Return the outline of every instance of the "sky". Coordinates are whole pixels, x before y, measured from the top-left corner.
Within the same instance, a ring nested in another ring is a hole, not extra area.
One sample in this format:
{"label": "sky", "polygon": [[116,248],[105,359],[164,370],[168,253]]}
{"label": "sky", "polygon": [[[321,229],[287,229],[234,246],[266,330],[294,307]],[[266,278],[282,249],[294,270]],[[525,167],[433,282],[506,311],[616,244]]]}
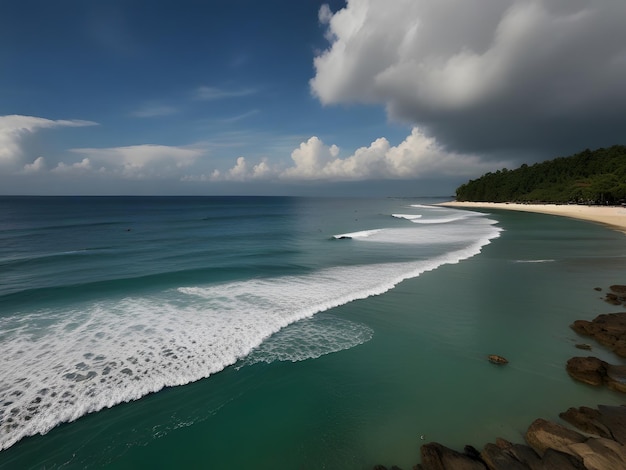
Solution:
{"label": "sky", "polygon": [[4,0],[0,6],[0,194],[57,195],[224,195],[312,195],[451,196],[459,184],[488,172],[626,142],[626,2],[622,0],[281,0],[231,0],[227,2],[185,0]]}

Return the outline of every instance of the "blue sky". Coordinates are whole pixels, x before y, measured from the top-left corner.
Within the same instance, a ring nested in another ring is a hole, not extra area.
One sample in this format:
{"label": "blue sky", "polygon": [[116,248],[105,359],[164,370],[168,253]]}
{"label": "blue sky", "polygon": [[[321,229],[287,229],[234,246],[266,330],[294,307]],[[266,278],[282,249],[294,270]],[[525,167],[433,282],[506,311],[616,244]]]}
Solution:
{"label": "blue sky", "polygon": [[622,142],[626,110],[626,34],[621,24],[626,16],[626,1],[589,2],[580,0],[360,0],[324,2],[315,0],[239,1],[163,1],[7,0],[0,10],[0,194],[302,194],[449,195],[458,184],[485,172]]}

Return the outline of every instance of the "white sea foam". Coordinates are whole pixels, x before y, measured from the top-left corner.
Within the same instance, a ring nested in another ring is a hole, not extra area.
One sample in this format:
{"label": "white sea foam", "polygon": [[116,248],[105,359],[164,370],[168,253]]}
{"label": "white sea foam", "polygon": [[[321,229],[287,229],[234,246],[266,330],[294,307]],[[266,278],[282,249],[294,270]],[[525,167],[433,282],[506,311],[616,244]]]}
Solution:
{"label": "white sea foam", "polygon": [[444,211],[448,209],[446,208],[439,208],[436,206],[429,205],[415,204],[411,204],[410,207],[427,209],[432,210],[442,210]]}
{"label": "white sea foam", "polygon": [[392,217],[396,218],[405,219],[412,221],[416,219],[418,219],[422,217],[422,215],[420,214],[392,214]]}
{"label": "white sea foam", "polygon": [[552,259],[531,259],[529,260],[514,260],[515,263],[544,263],[553,262],[556,260]]}
{"label": "white sea foam", "polygon": [[[25,436],[46,432],[60,423],[74,420],[88,413],[138,398],[167,386],[182,385],[211,375],[236,362],[257,348],[257,360],[299,360],[316,357],[367,341],[372,332],[364,325],[309,323],[294,331],[291,339],[289,329],[265,346],[261,343],[285,327],[315,314],[352,301],[384,293],[405,279],[414,277],[445,264],[455,263],[475,255],[501,231],[487,218],[474,218],[455,228],[442,226],[434,230],[416,226],[405,229],[373,230],[351,234],[359,242],[434,243],[443,239],[455,244],[439,249],[440,254],[427,259],[410,262],[333,267],[302,275],[252,279],[214,285],[179,287],[148,298],[139,296],[79,305],[63,310],[43,310],[0,318],[0,368],[3,372],[0,383],[0,449],[7,448]],[[286,345],[294,343],[299,330],[303,339],[296,350]]]}
{"label": "white sea foam", "polygon": [[[427,223],[434,224],[442,224],[436,228],[421,229],[418,227],[404,227],[390,228],[343,234],[333,236],[338,239],[345,238],[350,238],[368,242],[391,243],[399,244],[422,245],[435,245],[467,242],[468,239],[472,239],[479,236],[489,228],[485,228],[496,223],[494,220],[482,217],[477,217],[465,222],[462,229],[457,225],[434,221]],[[411,222],[422,223],[422,219],[417,219]],[[468,219],[468,217],[460,217],[454,220]]]}
{"label": "white sea foam", "polygon": [[265,341],[247,357],[242,365],[249,365],[261,362],[270,363],[276,361],[285,361],[294,362],[317,358],[329,354],[352,348],[368,341],[372,338],[374,331],[366,325],[334,317],[317,315],[313,317],[290,325]]}
{"label": "white sea foam", "polygon": [[344,239],[348,238],[353,239],[364,239],[382,231],[384,229],[371,229],[373,230],[368,230],[350,233],[334,235],[333,238],[338,239]]}

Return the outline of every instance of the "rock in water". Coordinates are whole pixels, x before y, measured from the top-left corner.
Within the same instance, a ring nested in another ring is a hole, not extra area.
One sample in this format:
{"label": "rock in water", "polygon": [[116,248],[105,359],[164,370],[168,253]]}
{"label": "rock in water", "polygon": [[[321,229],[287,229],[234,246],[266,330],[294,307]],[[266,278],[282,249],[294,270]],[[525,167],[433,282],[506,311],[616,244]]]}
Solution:
{"label": "rock in water", "polygon": [[585,442],[587,438],[581,434],[577,432],[547,420],[539,418],[532,423],[528,429],[525,436],[526,440],[531,447],[541,456],[549,449],[552,449],[572,454],[572,452],[568,450],[570,445]]}
{"label": "rock in water", "polygon": [[421,466],[423,470],[442,470],[446,469],[465,470],[485,470],[485,466],[479,461],[473,459],[465,455],[448,448],[440,444],[432,442],[421,446]]}
{"label": "rock in water", "polygon": [[626,357],[626,312],[609,314],[601,314],[591,321],[579,320],[576,321],[570,326],[579,334],[590,336],[609,348],[622,357]]}
{"label": "rock in water", "polygon": [[585,383],[596,386],[604,384],[613,390],[626,393],[626,366],[617,365],[613,365],[594,357],[574,357],[567,361],[566,370],[571,377]]}
{"label": "rock in water", "polygon": [[495,364],[502,365],[508,364],[508,360],[502,356],[501,356],[493,354],[488,356],[489,361]]}

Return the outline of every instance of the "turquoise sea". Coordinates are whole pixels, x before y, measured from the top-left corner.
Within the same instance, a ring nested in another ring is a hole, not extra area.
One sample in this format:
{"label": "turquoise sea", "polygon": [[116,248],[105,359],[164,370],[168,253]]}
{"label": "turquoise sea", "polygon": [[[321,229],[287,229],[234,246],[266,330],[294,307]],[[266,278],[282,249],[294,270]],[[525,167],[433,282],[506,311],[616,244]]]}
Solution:
{"label": "turquoise sea", "polygon": [[[573,346],[585,341],[568,328],[572,322],[617,310],[601,300],[604,294],[593,289],[626,282],[626,236],[597,224],[552,216],[501,211],[467,211],[433,206],[439,199],[349,199],[268,197],[0,197],[0,468],[176,468],[371,469],[376,463],[408,469],[419,461],[419,445],[433,440],[460,450],[466,443],[479,447],[499,436],[522,443],[525,428],[537,417],[558,420],[558,413],[572,406],[624,403],[622,394],[573,382],[564,371],[567,358],[588,353]],[[488,363],[487,354],[501,354],[510,360],[505,368]],[[593,354],[616,364],[622,361],[594,344]]]}

